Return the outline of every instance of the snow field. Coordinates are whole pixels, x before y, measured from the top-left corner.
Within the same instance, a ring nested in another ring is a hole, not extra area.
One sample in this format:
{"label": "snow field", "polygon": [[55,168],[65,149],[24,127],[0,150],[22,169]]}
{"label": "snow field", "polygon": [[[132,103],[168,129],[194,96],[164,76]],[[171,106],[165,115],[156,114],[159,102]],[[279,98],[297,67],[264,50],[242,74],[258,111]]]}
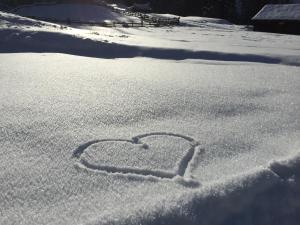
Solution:
{"label": "snow field", "polygon": [[95,27],[68,27],[29,19],[11,14],[0,13],[0,147],[0,224],[90,224],[121,225],[125,224],[232,225],[238,224],[253,225],[267,224],[296,225],[299,220],[299,190],[300,102],[299,51],[296,47],[300,42],[299,36],[260,33],[247,31],[243,28],[208,18],[183,18],[186,24],[173,28],[110,29]]}

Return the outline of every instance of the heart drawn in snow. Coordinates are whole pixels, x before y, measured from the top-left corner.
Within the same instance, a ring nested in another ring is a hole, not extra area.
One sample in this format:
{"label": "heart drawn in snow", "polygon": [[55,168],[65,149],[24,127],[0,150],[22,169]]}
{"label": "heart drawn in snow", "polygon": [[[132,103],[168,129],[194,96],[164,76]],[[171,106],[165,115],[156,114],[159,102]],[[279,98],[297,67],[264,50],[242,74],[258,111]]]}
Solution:
{"label": "heart drawn in snow", "polygon": [[114,173],[146,175],[150,175],[162,178],[172,178],[176,176],[187,177],[186,173],[190,164],[195,156],[198,149],[199,144],[192,138],[182,135],[170,133],[152,133],[140,135],[128,140],[124,139],[104,139],[91,141],[80,146],[74,151],[73,156],[79,159],[83,166],[92,170],[104,171],[110,173]]}

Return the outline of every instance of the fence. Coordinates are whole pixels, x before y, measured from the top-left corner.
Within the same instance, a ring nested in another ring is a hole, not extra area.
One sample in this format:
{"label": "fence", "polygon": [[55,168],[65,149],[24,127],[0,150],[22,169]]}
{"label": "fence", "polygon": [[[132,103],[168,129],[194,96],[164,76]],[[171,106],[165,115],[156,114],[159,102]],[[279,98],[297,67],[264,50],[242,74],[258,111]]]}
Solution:
{"label": "fence", "polygon": [[149,21],[149,22],[144,21],[138,22],[124,22],[112,21],[106,22],[86,21],[75,20],[65,19],[55,19],[51,18],[35,17],[32,16],[28,18],[41,20],[47,22],[59,23],[66,24],[77,24],[93,26],[112,27],[157,27],[161,25],[158,23],[153,22]]}
{"label": "fence", "polygon": [[140,18],[142,22],[141,23],[145,22],[151,24],[155,24],[155,26],[170,26],[179,25],[180,23],[180,17],[167,18],[165,17],[155,16],[148,14],[139,12],[135,12],[127,10],[119,9],[121,8],[114,7],[110,5],[105,5],[108,7],[113,11],[127,16],[131,16],[135,17]]}

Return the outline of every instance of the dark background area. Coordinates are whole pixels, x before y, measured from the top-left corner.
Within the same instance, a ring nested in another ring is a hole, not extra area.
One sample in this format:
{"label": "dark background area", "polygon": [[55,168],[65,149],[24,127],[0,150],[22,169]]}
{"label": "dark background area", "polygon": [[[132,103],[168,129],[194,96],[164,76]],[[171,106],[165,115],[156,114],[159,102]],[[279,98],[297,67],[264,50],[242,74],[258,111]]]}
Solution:
{"label": "dark background area", "polygon": [[[248,24],[253,16],[266,4],[290,3],[292,0],[147,0],[121,0],[121,2],[129,6],[135,3],[143,3],[150,2],[152,8],[154,12],[163,13],[170,13],[182,16],[194,16],[213,17],[225,19],[238,24]],[[82,3],[97,2],[97,0],[0,0],[0,3],[14,7],[23,4],[27,4],[37,2],[80,2]],[[120,2],[120,0],[106,0],[110,3]]]}
{"label": "dark background area", "polygon": [[[266,4],[290,3],[290,0],[150,0],[152,6],[154,11],[162,13],[171,13],[176,14],[182,16],[193,16],[214,17],[219,18],[226,19],[235,23],[248,23],[253,16]],[[127,4],[131,4],[135,2],[142,3],[148,1],[138,0],[124,0]]]}

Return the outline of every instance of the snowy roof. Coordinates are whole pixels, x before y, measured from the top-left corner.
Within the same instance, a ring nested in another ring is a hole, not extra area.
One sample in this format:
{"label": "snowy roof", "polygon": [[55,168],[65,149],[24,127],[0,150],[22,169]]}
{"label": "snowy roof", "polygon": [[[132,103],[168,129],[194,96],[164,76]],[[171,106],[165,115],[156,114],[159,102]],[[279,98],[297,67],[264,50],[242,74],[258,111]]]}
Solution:
{"label": "snowy roof", "polygon": [[263,7],[252,19],[253,20],[300,20],[300,4],[268,4]]}

